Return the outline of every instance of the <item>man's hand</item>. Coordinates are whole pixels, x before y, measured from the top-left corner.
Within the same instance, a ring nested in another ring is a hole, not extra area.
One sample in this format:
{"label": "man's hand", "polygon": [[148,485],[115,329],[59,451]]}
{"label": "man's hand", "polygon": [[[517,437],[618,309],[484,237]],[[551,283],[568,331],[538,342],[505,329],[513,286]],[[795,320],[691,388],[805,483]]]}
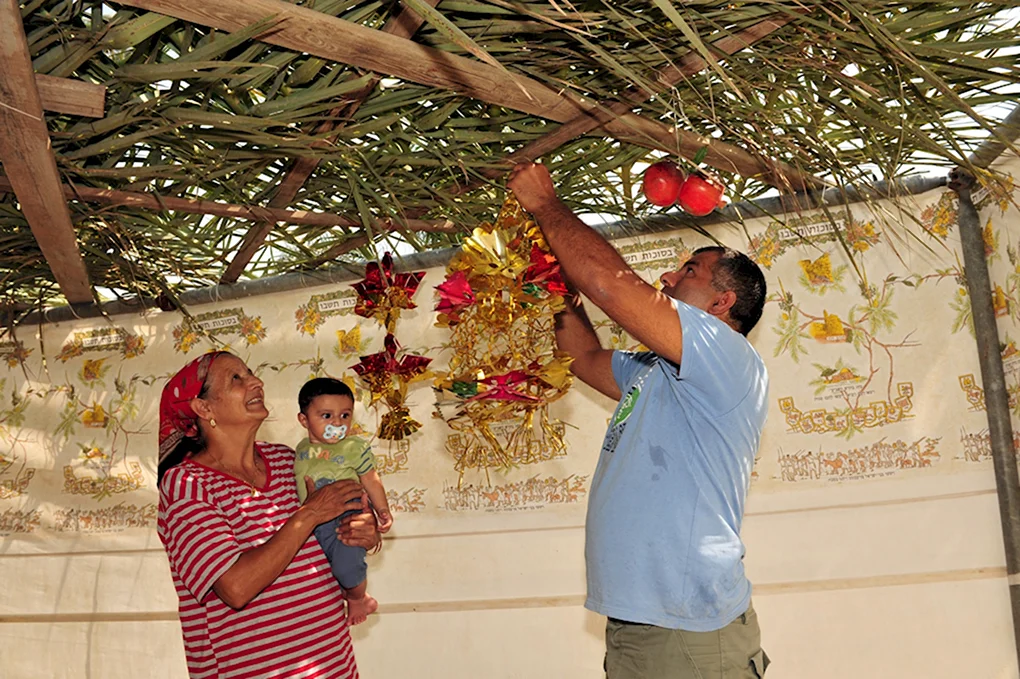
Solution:
{"label": "man's hand", "polygon": [[555,188],[548,170],[544,165],[536,163],[522,163],[515,166],[511,172],[507,185],[512,190],[521,206],[527,211],[536,215],[541,212],[547,207],[560,204]]}

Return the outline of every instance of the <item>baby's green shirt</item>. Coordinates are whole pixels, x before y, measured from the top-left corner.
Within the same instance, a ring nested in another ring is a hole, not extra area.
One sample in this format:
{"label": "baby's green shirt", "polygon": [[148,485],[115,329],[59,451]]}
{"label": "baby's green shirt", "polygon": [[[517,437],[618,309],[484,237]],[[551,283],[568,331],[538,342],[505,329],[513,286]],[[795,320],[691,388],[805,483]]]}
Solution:
{"label": "baby's green shirt", "polygon": [[375,461],[369,442],[359,437],[351,436],[332,444],[311,443],[306,436],[295,448],[296,455],[294,468],[299,498],[303,504],[307,495],[304,479],[306,475],[314,480],[327,479],[332,481],[347,480],[355,480],[375,468]]}

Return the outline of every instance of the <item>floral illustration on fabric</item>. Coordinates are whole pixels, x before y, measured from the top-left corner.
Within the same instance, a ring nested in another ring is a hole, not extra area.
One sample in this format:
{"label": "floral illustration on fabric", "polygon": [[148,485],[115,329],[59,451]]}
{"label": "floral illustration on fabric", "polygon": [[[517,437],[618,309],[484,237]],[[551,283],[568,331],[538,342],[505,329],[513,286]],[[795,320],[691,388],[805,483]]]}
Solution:
{"label": "floral illustration on fabric", "polygon": [[144,338],[120,327],[89,329],[88,331],[75,332],[70,340],[64,344],[56,358],[65,363],[73,358],[79,357],[89,352],[114,351],[118,352],[123,359],[130,359],[142,355],[145,351],[147,346]]}
{"label": "floral illustration on fabric", "polygon": [[267,337],[267,330],[264,326],[261,317],[246,314],[243,308],[238,307],[203,313],[184,318],[180,324],[174,327],[172,334],[175,351],[186,354],[192,350],[201,340],[215,340],[220,344],[215,348],[224,348],[222,337],[234,337],[244,341],[247,346],[258,344]]}
{"label": "floral illustration on fabric", "polygon": [[24,365],[26,361],[33,352],[34,348],[26,348],[24,342],[16,340],[7,340],[5,341],[0,341],[0,362],[4,363],[9,368],[15,368]]}
{"label": "floral illustration on fabric", "polygon": [[341,290],[327,293],[312,295],[308,302],[298,307],[295,313],[296,328],[300,334],[315,336],[321,326],[331,317],[353,314],[357,303],[357,293],[353,290]]}
{"label": "floral illustration on fabric", "polygon": [[37,470],[28,466],[24,454],[24,445],[26,441],[22,436],[21,429],[25,422],[26,410],[29,404],[29,397],[19,393],[18,384],[14,383],[8,388],[8,379],[0,379],[0,443],[3,447],[0,451],[0,499],[9,499],[21,496],[26,492]]}

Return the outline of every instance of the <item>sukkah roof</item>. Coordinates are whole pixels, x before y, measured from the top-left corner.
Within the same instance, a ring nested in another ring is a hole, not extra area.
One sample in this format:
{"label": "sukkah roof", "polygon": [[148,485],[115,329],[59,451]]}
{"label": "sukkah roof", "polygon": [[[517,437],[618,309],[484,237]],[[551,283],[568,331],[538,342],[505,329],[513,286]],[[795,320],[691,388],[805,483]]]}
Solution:
{"label": "sukkah roof", "polygon": [[1017,2],[813,0],[729,1],[547,0],[305,0],[124,0],[0,0],[0,155],[6,175],[0,178],[0,305],[11,319],[39,306],[132,296],[172,303],[184,290],[369,258],[390,249],[429,251],[455,244],[479,222],[493,218],[505,192],[502,179],[515,160],[540,158],[551,168],[565,200],[577,210],[635,220],[660,211],[640,196],[640,172],[646,163],[670,154],[693,169],[697,158],[724,178],[732,200],[747,200],[775,188],[785,192],[903,178],[922,166],[967,166],[967,155],[1010,112],[1020,78]]}

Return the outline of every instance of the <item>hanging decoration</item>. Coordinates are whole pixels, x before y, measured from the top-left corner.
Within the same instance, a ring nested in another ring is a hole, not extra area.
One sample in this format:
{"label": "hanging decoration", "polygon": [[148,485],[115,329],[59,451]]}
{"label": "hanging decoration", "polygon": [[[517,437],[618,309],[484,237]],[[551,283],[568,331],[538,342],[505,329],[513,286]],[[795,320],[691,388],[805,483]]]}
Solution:
{"label": "hanging decoration", "polygon": [[391,333],[384,338],[384,351],[360,357],[360,362],[351,368],[362,380],[371,393],[371,406],[381,402],[389,409],[380,420],[379,438],[387,440],[401,440],[419,429],[422,425],[412,418],[406,405],[407,388],[408,384],[428,377],[427,367],[432,359],[424,356],[404,353],[398,358],[399,343]]}
{"label": "hanging decoration", "polygon": [[662,207],[670,207],[676,204],[690,215],[699,217],[708,215],[716,209],[725,207],[728,201],[723,197],[725,186],[718,176],[703,168],[702,164],[708,152],[708,146],[702,146],[692,158],[695,169],[687,175],[672,161],[667,159],[656,162],[646,169],[643,176],[642,190],[646,198],[651,204]]}
{"label": "hanging decoration", "polygon": [[449,328],[452,354],[447,372],[438,373],[434,383],[437,394],[436,416],[445,420],[457,434],[450,437],[447,448],[455,458],[455,468],[462,474],[469,469],[509,468],[562,456],[565,450],[563,425],[548,416],[548,405],[565,394],[571,383],[568,357],[554,348],[554,315],[564,308],[565,285],[556,260],[535,224],[511,195],[504,203],[494,224],[482,223],[448,264],[446,280],[436,287],[437,326]]}
{"label": "hanging decoration", "polygon": [[416,308],[416,304],[411,300],[426,272],[393,273],[393,258],[391,253],[386,253],[380,262],[369,262],[366,266],[365,279],[352,285],[358,294],[358,299],[355,306],[355,313],[366,318],[375,318],[390,333],[394,332],[396,322],[402,310]]}
{"label": "hanging decoration", "polygon": [[684,211],[694,216],[706,216],[716,209],[725,207],[727,203],[723,196],[725,187],[719,179],[713,175],[702,171],[696,171],[688,176],[680,187],[676,201]]}
{"label": "hanging decoration", "polygon": [[379,438],[387,440],[401,440],[417,431],[422,425],[413,419],[406,404],[408,384],[426,377],[430,358],[406,353],[397,358],[399,344],[393,334],[402,309],[417,308],[412,299],[426,272],[393,273],[393,255],[387,252],[379,262],[370,262],[366,265],[365,278],[353,286],[358,296],[355,306],[355,313],[366,318],[375,318],[387,331],[382,352],[360,357],[360,362],[351,367],[368,388],[371,395],[370,405],[378,407],[383,403],[387,409],[380,419]]}
{"label": "hanging decoration", "polygon": [[676,202],[685,179],[684,174],[674,162],[667,160],[662,160],[651,165],[644,171],[642,189],[647,200],[654,205],[662,207],[670,207]]}

